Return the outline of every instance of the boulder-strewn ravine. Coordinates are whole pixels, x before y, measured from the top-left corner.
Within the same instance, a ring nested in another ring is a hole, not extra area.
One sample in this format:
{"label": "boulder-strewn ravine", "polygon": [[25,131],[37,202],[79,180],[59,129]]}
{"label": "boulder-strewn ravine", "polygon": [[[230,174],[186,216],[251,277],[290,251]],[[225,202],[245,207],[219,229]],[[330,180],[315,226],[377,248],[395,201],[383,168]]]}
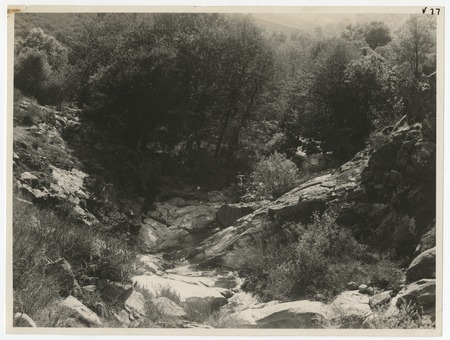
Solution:
{"label": "boulder-strewn ravine", "polygon": [[[233,203],[221,192],[207,192],[173,182],[165,186],[154,182],[165,162],[132,152],[120,146],[109,145],[93,139],[88,125],[81,126],[77,113],[63,117],[55,110],[53,124],[44,122],[28,128],[16,127],[14,135],[15,151],[14,157],[15,187],[22,193],[24,202],[40,205],[51,204],[56,206],[70,202],[71,212],[80,222],[90,226],[102,219],[110,221],[133,241],[139,255],[132,264],[133,272],[130,284],[123,284],[106,279],[94,280],[77,278],[67,260],[59,259],[48,264],[48,268],[59,273],[68,294],[60,304],[73,312],[65,324],[75,327],[82,326],[97,327],[103,324],[104,306],[99,305],[92,311],[78,299],[80,292],[98,293],[106,301],[114,302],[118,308],[112,312],[121,327],[135,326],[146,319],[145,301],[149,295],[158,311],[177,320],[174,327],[212,327],[188,320],[193,308],[207,308],[233,320],[235,327],[301,328],[340,327],[346,320],[354,327],[364,327],[372,319],[380,315],[396,315],[403,306],[413,303],[420,313],[434,317],[436,296],[435,267],[436,248],[434,214],[435,203],[424,199],[434,192],[434,177],[435,146],[422,141],[420,125],[398,124],[385,132],[387,143],[374,151],[368,148],[337,169],[307,181],[274,201]],[[406,270],[405,285],[398,291],[366,286],[367,282],[353,283],[330,302],[302,300],[287,302],[272,301],[263,303],[240,287],[244,282],[233,265],[237,250],[252,240],[259,233],[264,222],[275,219],[308,223],[314,212],[323,213],[329,209],[339,210],[338,220],[341,225],[367,231],[366,241],[375,244],[381,240],[407,259],[410,267]],[[30,146],[31,142],[44,135],[52,139],[52,146],[60,157],[55,160],[47,159],[45,148]],[[15,315],[15,323],[33,326],[33,321],[20,313]],[[164,189],[157,196],[149,196],[144,188],[153,188],[158,185]],[[178,296],[174,301],[160,294],[164,289]],[[108,164],[120,165],[120,170],[105,171]],[[88,149],[97,150],[89,155]]]}

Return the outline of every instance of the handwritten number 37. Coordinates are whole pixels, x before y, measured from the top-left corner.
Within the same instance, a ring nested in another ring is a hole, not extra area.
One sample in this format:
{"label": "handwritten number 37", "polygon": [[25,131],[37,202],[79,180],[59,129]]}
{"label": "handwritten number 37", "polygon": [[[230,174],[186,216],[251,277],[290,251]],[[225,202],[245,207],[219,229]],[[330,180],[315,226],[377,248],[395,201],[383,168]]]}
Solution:
{"label": "handwritten number 37", "polygon": [[[436,10],[436,15],[439,15],[440,13],[440,8],[430,8],[429,10],[431,13],[431,15],[435,15],[434,14]],[[422,13],[425,14],[427,10],[427,7],[423,7],[425,8],[422,8]]]}

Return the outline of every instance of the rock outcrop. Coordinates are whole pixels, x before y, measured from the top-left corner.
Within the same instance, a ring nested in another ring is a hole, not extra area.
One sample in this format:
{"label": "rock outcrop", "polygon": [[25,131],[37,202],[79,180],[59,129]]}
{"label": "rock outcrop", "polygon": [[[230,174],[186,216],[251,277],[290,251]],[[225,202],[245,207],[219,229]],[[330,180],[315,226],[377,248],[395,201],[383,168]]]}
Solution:
{"label": "rock outcrop", "polygon": [[98,315],[91,310],[78,300],[71,295],[62,301],[62,305],[72,311],[76,317],[88,327],[96,327],[101,326],[102,323]]}
{"label": "rock outcrop", "polygon": [[392,291],[388,290],[390,291],[385,291],[377,294],[370,298],[369,303],[370,307],[375,310],[385,307],[388,305],[392,298]]}
{"label": "rock outcrop", "polygon": [[[435,144],[423,142],[421,124],[409,125],[403,120],[386,131],[386,143],[373,150],[369,148],[356,154],[352,159],[334,171],[323,174],[304,183],[272,202],[238,219],[228,227],[208,238],[190,254],[191,259],[198,262],[213,261],[217,264],[233,264],[233,250],[251,242],[257,234],[261,232],[261,226],[272,220],[294,221],[307,224],[315,211],[322,213],[328,210],[337,211],[337,222],[344,227],[351,228],[357,238],[363,238],[365,242],[384,249],[394,249],[399,257],[410,257],[435,216]],[[424,240],[431,240],[423,247],[431,247],[432,235]],[[221,224],[226,226],[232,219]]]}
{"label": "rock outcrop", "polygon": [[309,221],[313,213],[318,210],[323,212],[329,205],[342,199],[350,197],[355,197],[361,194],[360,179],[361,172],[367,166],[368,155],[360,152],[352,161],[344,165],[336,171],[311,180],[294,189],[272,202],[237,220],[235,224],[215,234],[209,238],[191,254],[192,259],[200,262],[226,255],[231,258],[232,254],[231,250],[247,239],[251,240],[255,234],[261,232],[261,227],[265,221],[275,218],[280,218],[286,220],[299,220],[305,222]]}
{"label": "rock outcrop", "polygon": [[432,279],[422,279],[405,286],[391,301],[388,309],[385,315],[390,316],[397,315],[400,311],[403,308],[416,310],[420,315],[430,315],[434,320],[436,309],[436,280]]}
{"label": "rock outcrop", "polygon": [[406,274],[406,278],[407,282],[412,282],[416,281],[420,279],[432,279],[436,277],[436,247],[427,250],[423,252],[414,259],[411,263],[407,270]]}

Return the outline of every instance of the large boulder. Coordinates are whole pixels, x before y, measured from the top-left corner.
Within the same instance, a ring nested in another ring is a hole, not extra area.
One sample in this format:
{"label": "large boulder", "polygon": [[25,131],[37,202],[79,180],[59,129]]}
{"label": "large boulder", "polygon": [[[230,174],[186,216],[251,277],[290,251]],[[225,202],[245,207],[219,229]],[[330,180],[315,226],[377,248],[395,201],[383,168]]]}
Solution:
{"label": "large boulder", "polygon": [[82,322],[89,327],[97,327],[102,325],[101,321],[99,317],[91,310],[87,307],[81,302],[72,296],[70,296],[62,301],[62,306],[67,308],[74,313],[75,316]]}
{"label": "large boulder", "polygon": [[124,304],[125,310],[131,314],[135,317],[146,316],[145,299],[142,293],[141,293],[134,290],[133,291]]}
{"label": "large boulder", "polygon": [[373,309],[379,309],[384,307],[388,305],[392,298],[392,291],[385,291],[380,293],[379,293],[370,298],[369,303],[370,307]]}
{"label": "large boulder", "polygon": [[418,255],[423,252],[436,246],[436,225],[434,221],[432,225],[431,225],[429,230],[422,236],[420,241],[415,250],[415,255]]}
{"label": "large boulder", "polygon": [[299,301],[269,305],[266,307],[249,309],[236,313],[232,315],[238,322],[247,327],[274,328],[321,328],[326,325],[331,315],[329,308],[321,302],[304,300]]}
{"label": "large boulder", "polygon": [[224,289],[208,287],[201,285],[183,282],[157,276],[142,275],[140,276],[136,276],[132,278],[133,283],[138,287],[147,291],[155,297],[160,297],[163,290],[168,290],[177,295],[178,295],[181,302],[205,304],[214,309],[219,308],[227,303],[227,299],[220,293]]}
{"label": "large boulder", "polygon": [[436,277],[436,247],[427,250],[423,252],[414,259],[411,263],[407,270],[406,274],[406,278],[407,282],[412,282],[416,281],[420,279],[432,279]]}
{"label": "large boulder", "polygon": [[126,285],[114,282],[110,282],[106,279],[101,279],[98,284],[98,288],[102,297],[104,300],[116,305],[123,306],[125,302],[129,298],[133,291],[133,287],[130,285]]}
{"label": "large boulder", "polygon": [[182,229],[168,227],[168,226],[157,221],[151,218],[146,218],[142,224],[139,233],[139,245],[142,252],[152,253],[156,252],[173,247],[178,243],[180,238],[188,234],[188,232]]}
{"label": "large boulder", "polygon": [[35,188],[38,183],[38,177],[33,174],[29,172],[23,172],[20,176],[20,180],[23,182],[28,184],[32,186],[31,187]]}
{"label": "large boulder", "polygon": [[177,206],[177,202],[175,199],[170,201],[155,204],[155,209],[147,213],[150,217],[144,219],[139,231],[140,245],[141,251],[151,253],[172,248],[179,243],[181,238],[189,234],[193,234],[206,229],[215,221],[215,207],[197,203],[193,205],[187,205]]}
{"label": "large boulder", "polygon": [[165,225],[190,230],[202,229],[208,226],[215,218],[215,213],[216,207],[195,201],[187,201],[180,198],[175,198],[164,202],[159,202],[154,204],[154,209],[148,212],[148,215],[155,220]]}
{"label": "large boulder", "polygon": [[436,279],[423,279],[412,283],[402,288],[396,296],[391,301],[385,315],[388,316],[396,316],[401,308],[413,308],[423,315],[429,315],[433,318],[435,316],[436,296]]}
{"label": "large boulder", "polygon": [[187,316],[186,312],[178,305],[173,301],[166,297],[161,297],[157,298],[151,299],[151,301],[155,306],[158,310],[158,311],[164,315],[181,318],[183,318]]}
{"label": "large boulder", "polygon": [[177,216],[171,225],[172,228],[175,228],[189,231],[190,232],[200,230],[205,228],[209,226],[215,219],[215,208],[207,205],[199,205],[197,206],[188,206],[180,208],[176,210],[176,216]]}

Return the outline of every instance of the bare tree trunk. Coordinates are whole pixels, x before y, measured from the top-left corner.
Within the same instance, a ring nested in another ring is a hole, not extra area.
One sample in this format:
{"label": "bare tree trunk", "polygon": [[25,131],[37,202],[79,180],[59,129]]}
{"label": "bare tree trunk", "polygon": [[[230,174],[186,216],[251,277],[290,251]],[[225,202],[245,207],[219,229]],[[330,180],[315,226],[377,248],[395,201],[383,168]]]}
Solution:
{"label": "bare tree trunk", "polygon": [[231,114],[228,110],[228,112],[222,125],[221,131],[215,148],[214,154],[214,158],[218,158],[225,133],[226,130],[228,125]]}
{"label": "bare tree trunk", "polygon": [[258,92],[259,88],[258,86],[255,86],[250,98],[250,101],[245,111],[242,115],[241,120],[235,133],[233,137],[232,142],[230,148],[230,154],[229,154],[231,157],[231,153],[234,153],[239,141],[239,136],[240,132],[249,116],[253,107],[257,92]]}

